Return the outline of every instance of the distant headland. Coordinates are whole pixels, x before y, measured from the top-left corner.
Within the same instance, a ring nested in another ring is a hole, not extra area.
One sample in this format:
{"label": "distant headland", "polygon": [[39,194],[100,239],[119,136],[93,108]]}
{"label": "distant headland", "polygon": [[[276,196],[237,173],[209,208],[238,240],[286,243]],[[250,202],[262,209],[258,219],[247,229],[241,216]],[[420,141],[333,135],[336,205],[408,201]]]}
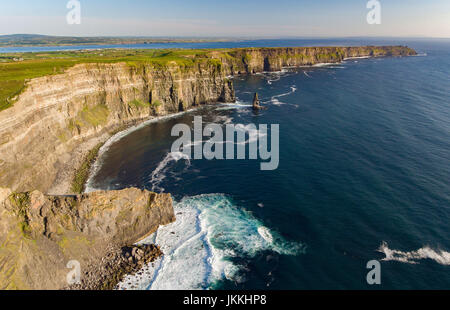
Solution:
{"label": "distant headland", "polygon": [[91,45],[109,45],[142,44],[169,43],[190,43],[213,42],[227,42],[233,39],[221,38],[197,38],[161,37],[111,37],[106,36],[90,37],[55,36],[32,34],[13,34],[11,35],[0,35],[0,47],[15,47],[38,46],[56,46]]}

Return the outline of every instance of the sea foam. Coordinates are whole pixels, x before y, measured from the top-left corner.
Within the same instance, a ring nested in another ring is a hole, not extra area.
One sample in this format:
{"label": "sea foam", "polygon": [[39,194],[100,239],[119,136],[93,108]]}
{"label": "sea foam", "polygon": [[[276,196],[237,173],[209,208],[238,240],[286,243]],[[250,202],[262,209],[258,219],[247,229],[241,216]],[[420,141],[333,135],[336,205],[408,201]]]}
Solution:
{"label": "sea foam", "polygon": [[141,243],[155,243],[161,246],[164,256],[154,263],[141,270],[141,275],[128,276],[118,285],[118,289],[206,289],[213,288],[215,283],[222,280],[228,280],[239,283],[244,282],[247,269],[245,265],[237,263],[233,258],[250,258],[264,251],[270,251],[285,255],[298,255],[304,252],[305,248],[303,244],[285,241],[276,231],[271,230],[249,212],[235,204],[229,196],[222,194],[210,194],[184,198],[174,206],[177,219],[175,223],[162,227],[153,235]]}
{"label": "sea foam", "polygon": [[442,250],[436,250],[431,248],[427,246],[421,248],[415,251],[405,252],[389,248],[387,243],[383,242],[378,251],[385,254],[386,257],[382,261],[395,261],[412,264],[418,264],[420,260],[430,259],[442,265],[450,265],[450,253]]}

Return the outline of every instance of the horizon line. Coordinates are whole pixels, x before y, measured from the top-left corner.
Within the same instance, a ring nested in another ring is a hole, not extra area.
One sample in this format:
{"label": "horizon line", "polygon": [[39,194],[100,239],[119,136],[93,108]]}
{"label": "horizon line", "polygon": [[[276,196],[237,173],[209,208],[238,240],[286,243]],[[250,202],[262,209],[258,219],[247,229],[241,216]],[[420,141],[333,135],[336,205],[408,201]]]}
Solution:
{"label": "horizon line", "polygon": [[410,35],[412,36],[387,36],[365,35],[334,36],[320,35],[312,36],[302,35],[298,36],[292,35],[284,35],[276,36],[278,35],[262,36],[232,36],[234,35],[226,36],[190,36],[182,35],[178,36],[168,35],[143,35],[145,36],[127,35],[114,36],[106,35],[83,35],[79,36],[67,35],[58,35],[34,33],[8,33],[6,34],[0,34],[0,37],[3,36],[28,35],[52,37],[86,38],[140,38],[144,39],[149,38],[161,38],[165,39],[170,38],[179,38],[190,39],[194,38],[199,39],[265,39],[310,39],[343,38],[388,38],[399,39],[403,38],[412,39],[450,39],[450,37]]}

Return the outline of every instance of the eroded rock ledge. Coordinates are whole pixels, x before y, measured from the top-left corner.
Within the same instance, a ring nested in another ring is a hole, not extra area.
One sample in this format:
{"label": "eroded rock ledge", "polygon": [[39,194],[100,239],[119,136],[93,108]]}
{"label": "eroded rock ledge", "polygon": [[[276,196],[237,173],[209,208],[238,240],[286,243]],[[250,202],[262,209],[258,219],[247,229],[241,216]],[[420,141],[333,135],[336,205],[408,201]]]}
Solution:
{"label": "eroded rock ledge", "polygon": [[[49,196],[37,191],[22,193],[14,193],[7,189],[0,189],[0,289],[60,289],[67,286],[67,274],[72,270],[67,268],[68,261],[79,261],[81,268],[81,275],[89,274],[88,280],[83,282],[87,288],[103,288],[102,278],[112,280],[106,288],[114,287],[114,274],[121,271],[116,268],[121,266],[130,271],[139,266],[139,260],[132,260],[130,265],[122,264],[123,247],[131,246],[148,235],[156,231],[158,227],[175,221],[171,195],[167,194],[159,194],[132,188],[119,191],[95,192],[90,194],[71,196]],[[137,257],[147,262],[161,255],[159,248],[154,247],[144,255]],[[111,266],[111,270],[104,270]]]}

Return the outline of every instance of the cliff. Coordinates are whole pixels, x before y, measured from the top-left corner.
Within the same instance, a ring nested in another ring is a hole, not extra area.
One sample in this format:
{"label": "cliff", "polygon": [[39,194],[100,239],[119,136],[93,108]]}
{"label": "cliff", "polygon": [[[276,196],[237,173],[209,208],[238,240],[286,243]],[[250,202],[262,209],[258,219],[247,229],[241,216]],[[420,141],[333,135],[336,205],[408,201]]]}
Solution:
{"label": "cliff", "polygon": [[330,63],[339,62],[348,57],[378,56],[406,56],[416,54],[411,48],[398,46],[382,47],[359,47],[263,48],[170,52],[168,57],[160,57],[138,62],[96,63],[82,63],[65,70],[64,73],[34,78],[26,82],[26,88],[12,106],[0,112],[0,185],[18,191],[38,190],[48,193],[70,193],[70,182],[77,168],[81,166],[84,157],[97,145],[105,141],[113,132],[152,117],[186,110],[198,105],[217,102],[233,102],[235,98],[233,84],[226,76],[280,70],[284,67],[296,67],[325,62]]}
{"label": "cliff", "polygon": [[[68,262],[75,260],[80,263],[82,278],[93,278],[83,275],[94,272],[95,285],[99,285],[103,271],[110,263],[118,260],[117,255],[123,247],[129,246],[155,231],[159,226],[173,222],[175,218],[171,196],[167,194],[157,194],[137,189],[128,189],[120,191],[100,192],[85,195],[69,196],[47,196],[37,191],[25,193],[14,193],[6,189],[0,189],[0,289],[59,289],[67,286],[67,274],[72,270],[67,268]],[[160,255],[159,249],[153,248],[155,255]]]}
{"label": "cliff", "polygon": [[399,46],[364,46],[362,47],[304,47],[282,48],[271,48],[233,49],[224,55],[218,52],[212,55],[220,59],[224,65],[224,70],[228,75],[245,74],[249,74],[267,71],[279,71],[287,67],[293,67],[310,66],[320,63],[338,63],[347,58],[356,57],[364,57],[409,56],[418,54],[414,50],[407,47]]}
{"label": "cliff", "polygon": [[59,189],[52,190],[52,186],[59,174],[70,176],[81,163],[82,159],[87,152],[100,142],[104,142],[113,131],[151,117],[181,111],[196,105],[220,101],[229,103],[235,99],[232,84],[213,66],[202,67],[195,70],[184,70],[175,64],[167,66],[164,70],[150,66],[133,67],[123,63],[115,64],[79,64],[62,74],[37,78],[28,82],[27,88],[12,107],[0,112],[0,185],[18,191],[40,190],[44,192],[65,193],[70,186],[56,182]]}

